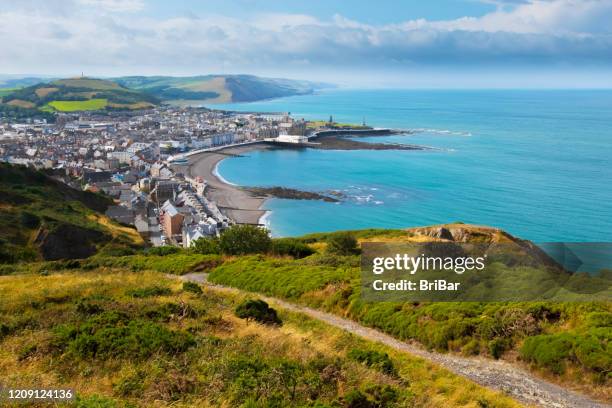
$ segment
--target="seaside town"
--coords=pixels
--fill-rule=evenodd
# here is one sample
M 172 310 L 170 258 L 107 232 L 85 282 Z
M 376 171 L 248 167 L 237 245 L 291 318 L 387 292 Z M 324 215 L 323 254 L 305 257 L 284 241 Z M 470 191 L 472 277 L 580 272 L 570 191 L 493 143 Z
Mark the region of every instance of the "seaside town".
M 295 120 L 288 114 L 247 114 L 198 108 L 163 107 L 135 112 L 98 113 L 94 112 L 59 113 L 54 124 L 41 120 L 30 120 L 25 123 L 0 123 L 0 161 L 27 166 L 52 172 L 55 177 L 75 188 L 107 194 L 116 204 L 108 208 L 106 215 L 123 224 L 134 226 L 142 236 L 154 246 L 172 245 L 188 247 L 199 238 L 216 235 L 237 221 L 228 216 L 207 194 L 209 180 L 188 175 L 188 157 L 204 152 L 258 143 L 307 144 L 309 136 L 317 129 L 303 120 Z M 318 128 L 325 128 L 326 124 L 321 122 Z

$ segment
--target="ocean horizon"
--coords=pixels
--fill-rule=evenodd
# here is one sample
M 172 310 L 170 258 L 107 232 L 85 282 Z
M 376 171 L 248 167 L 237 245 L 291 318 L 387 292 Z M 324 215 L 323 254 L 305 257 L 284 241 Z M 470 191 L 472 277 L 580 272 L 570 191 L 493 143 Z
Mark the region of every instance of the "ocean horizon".
M 289 149 L 259 150 L 221 161 L 216 171 L 228 182 L 243 186 L 281 186 L 317 192 L 340 191 L 347 198 L 339 203 L 275 199 L 265 201 L 266 220 L 274 236 L 292 236 L 325 231 L 370 228 L 398 228 L 454 222 L 458 221 L 499 227 L 514 235 L 538 242 L 607 242 L 612 225 L 612 168 L 610 161 L 612 150 L 612 90 L 490 90 L 466 91 L 348 90 L 334 89 L 313 94 L 242 104 L 215 105 L 211 107 L 239 111 L 268 112 L 289 112 L 296 118 L 327 120 L 332 115 L 335 122 L 360 123 L 365 120 L 369 126 L 407 129 L 407 134 L 359 139 L 365 141 L 414 144 L 436 148 L 423 151 L 388 150 L 330 151 L 311 149 Z

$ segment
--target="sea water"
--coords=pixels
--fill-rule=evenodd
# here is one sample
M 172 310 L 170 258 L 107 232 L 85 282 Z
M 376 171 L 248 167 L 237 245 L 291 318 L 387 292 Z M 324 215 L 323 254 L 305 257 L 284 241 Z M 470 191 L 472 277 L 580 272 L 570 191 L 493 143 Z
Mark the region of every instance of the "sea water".
M 220 162 L 219 171 L 230 182 L 246 186 L 282 186 L 318 192 L 339 191 L 346 197 L 339 203 L 276 199 L 268 200 L 263 207 L 271 211 L 267 221 L 275 236 L 291 236 L 320 231 L 369 228 L 400 228 L 458 221 L 500 227 L 517 236 L 536 241 L 611 241 L 612 230 L 612 91 L 587 90 L 575 91 L 415 91 L 393 90 L 332 90 L 311 95 L 299 96 L 254 103 L 225 105 L 220 108 L 242 111 L 289 112 L 295 117 L 326 120 L 332 115 L 335 122 L 361 123 L 364 119 L 369 126 L 409 129 L 406 135 L 358 139 L 364 141 L 416 144 L 436 148 L 423 151 L 389 150 L 332 151 L 315 149 L 254 151 L 243 157 L 229 158 Z

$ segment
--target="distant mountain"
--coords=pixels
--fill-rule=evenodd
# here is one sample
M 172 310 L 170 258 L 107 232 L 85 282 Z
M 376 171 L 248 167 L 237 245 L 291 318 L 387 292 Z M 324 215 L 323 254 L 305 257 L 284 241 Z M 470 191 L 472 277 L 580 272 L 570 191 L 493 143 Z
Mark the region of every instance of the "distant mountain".
M 207 75 L 205 76 L 181 77 L 157 76 L 148 77 L 142 76 L 133 76 L 116 78 L 112 80 L 128 88 L 144 91 L 162 100 L 180 104 L 188 104 L 192 102 L 220 103 L 241 102 L 250 102 L 265 99 L 297 95 L 309 94 L 318 89 L 332 87 L 332 85 L 307 81 L 271 78 L 265 78 L 249 75 Z
M 0 264 L 28 261 L 84 258 L 92 255 L 101 250 L 123 250 L 140 247 L 145 244 L 135 230 L 117 224 L 106 217 L 103 213 L 112 202 L 110 198 L 89 192 L 74 189 L 40 172 L 24 167 L 0 163 Z
M 160 103 L 157 98 L 147 93 L 127 88 L 115 82 L 108 80 L 81 77 L 79 78 L 61 79 L 16 89 L 2 97 L 2 104 L 11 107 L 38 110 L 48 112 L 61 112 L 95 110 L 131 109 L 143 109 L 152 107 Z

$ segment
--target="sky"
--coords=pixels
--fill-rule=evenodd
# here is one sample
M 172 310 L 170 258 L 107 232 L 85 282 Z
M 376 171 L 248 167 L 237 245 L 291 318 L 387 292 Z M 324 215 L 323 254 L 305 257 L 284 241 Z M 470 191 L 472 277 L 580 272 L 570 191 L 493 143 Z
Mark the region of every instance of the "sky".
M 86 75 L 90 76 L 151 75 L 249 74 L 330 82 L 349 87 L 450 88 L 612 88 L 612 0 L 307 0 L 173 0 L 0 0 L 0 74 L 62 76 Z

